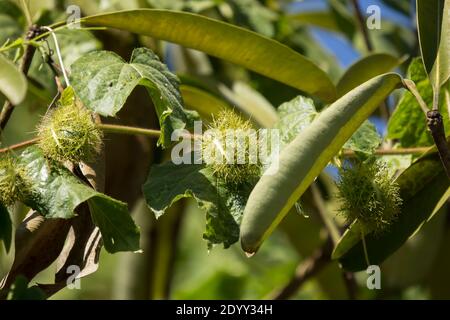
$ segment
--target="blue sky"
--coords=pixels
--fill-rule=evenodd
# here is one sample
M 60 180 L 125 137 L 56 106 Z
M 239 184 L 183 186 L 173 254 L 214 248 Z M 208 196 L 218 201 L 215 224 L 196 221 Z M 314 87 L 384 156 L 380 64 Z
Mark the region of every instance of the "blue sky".
M 344 38 L 332 32 L 329 32 L 319 28 L 313 28 L 313 35 L 321 44 L 335 55 L 343 68 L 347 67 L 357 60 L 360 56 L 360 54 L 352 48 L 351 44 Z M 384 5 L 382 1 L 378 0 L 360 0 L 360 5 L 363 11 L 370 5 L 378 5 L 381 9 L 382 19 L 391 20 L 406 26 L 410 26 L 414 23 L 411 19 Z M 294 3 L 288 8 L 291 12 L 314 11 L 327 10 L 327 0 L 305 0 L 301 2 Z

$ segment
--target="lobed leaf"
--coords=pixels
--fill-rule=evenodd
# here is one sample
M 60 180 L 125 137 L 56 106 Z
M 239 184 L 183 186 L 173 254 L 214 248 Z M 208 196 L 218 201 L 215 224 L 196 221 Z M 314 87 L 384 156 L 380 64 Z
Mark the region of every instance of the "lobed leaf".
M 134 50 L 129 64 L 113 52 L 99 51 L 90 53 L 77 60 L 72 66 L 71 82 L 76 94 L 89 109 L 104 116 L 115 116 L 124 105 L 128 97 L 137 85 L 142 85 L 146 87 L 155 107 L 161 127 L 161 135 L 157 143 L 166 147 L 171 144 L 171 135 L 174 130 L 192 126 L 194 121 L 198 116 L 196 112 L 184 110 L 182 98 L 179 89 L 179 82 L 177 77 L 170 72 L 167 68 L 150 49 L 140 48 Z
M 119 251 L 135 251 L 139 249 L 139 231 L 130 216 L 126 204 L 100 193 L 80 182 L 68 169 L 57 163 L 48 161 L 39 149 L 35 146 L 25 149 L 19 159 L 19 163 L 25 168 L 29 185 L 28 196 L 23 201 L 26 205 L 42 214 L 47 219 L 55 218 L 68 219 L 75 217 L 75 209 L 83 203 L 88 202 L 93 220 L 100 229 L 107 252 L 113 253 Z
M 238 240 L 239 236 L 239 225 L 249 190 L 239 191 L 229 188 L 218 180 L 213 174 L 212 170 L 202 165 L 186 164 L 176 165 L 170 162 L 164 164 L 153 166 L 146 182 L 143 186 L 143 192 L 149 208 L 154 212 L 157 218 L 161 216 L 175 202 L 183 198 L 194 198 L 197 202 L 199 208 L 206 212 L 206 229 L 203 237 L 211 244 L 223 243 L 224 247 L 227 248 Z

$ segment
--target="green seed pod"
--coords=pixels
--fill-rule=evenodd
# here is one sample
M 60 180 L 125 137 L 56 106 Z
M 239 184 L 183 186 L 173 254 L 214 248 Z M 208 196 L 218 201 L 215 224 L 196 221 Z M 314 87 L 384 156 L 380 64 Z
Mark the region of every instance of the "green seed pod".
M 230 110 L 223 110 L 214 118 L 212 123 L 209 128 L 202 137 L 202 154 L 204 162 L 212 168 L 216 177 L 228 184 L 235 185 L 239 185 L 247 181 L 253 177 L 259 176 L 261 169 L 257 159 L 251 162 L 251 148 L 257 146 L 257 133 L 249 121 L 244 120 L 234 112 Z
M 399 195 L 399 186 L 391 178 L 389 174 L 388 169 L 384 163 L 378 162 L 373 159 L 369 159 L 364 162 L 356 164 L 350 167 L 345 167 L 340 170 L 340 178 L 337 183 L 338 189 L 338 197 L 340 204 L 339 212 L 345 217 L 348 223 L 358 219 L 362 225 L 365 233 L 373 232 L 378 233 L 386 229 L 397 217 L 400 211 L 402 201 Z
M 102 146 L 102 132 L 96 125 L 92 118 L 91 112 L 86 109 L 77 101 L 73 101 L 73 103 L 62 105 L 53 110 L 44 117 L 38 128 L 39 146 L 48 158 L 58 161 L 68 161 L 76 163 L 83 161 L 93 161 L 99 153 Z
M 254 254 L 265 240 L 288 213 L 314 180 L 339 151 L 345 143 L 358 128 L 373 112 L 387 95 L 401 83 L 401 77 L 391 72 L 374 78 L 354 89 L 328 107 L 317 116 L 312 124 L 305 129 L 290 143 L 281 151 L 278 163 L 272 164 L 270 168 L 275 173 L 271 175 L 263 175 L 251 193 L 245 208 L 240 231 L 242 248 L 249 255 Z
M 19 201 L 23 199 L 28 189 L 26 181 L 25 169 L 17 163 L 11 156 L 8 155 L 0 158 L 0 201 L 3 205 L 7 206 L 12 205 L 17 201 Z

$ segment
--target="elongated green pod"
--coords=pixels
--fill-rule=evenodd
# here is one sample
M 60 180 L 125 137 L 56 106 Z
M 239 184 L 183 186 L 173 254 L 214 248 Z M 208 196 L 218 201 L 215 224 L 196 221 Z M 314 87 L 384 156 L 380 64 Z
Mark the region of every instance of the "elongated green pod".
M 332 104 L 317 117 L 310 126 L 303 131 L 288 145 L 281 152 L 278 163 L 274 162 L 267 171 L 275 174 L 263 175 L 251 193 L 246 206 L 241 227 L 241 244 L 244 251 L 249 254 L 254 254 L 263 242 L 272 232 L 309 186 L 357 129 L 374 111 L 389 94 L 402 83 L 402 78 L 396 73 L 386 73 L 370 80 L 357 87 Z

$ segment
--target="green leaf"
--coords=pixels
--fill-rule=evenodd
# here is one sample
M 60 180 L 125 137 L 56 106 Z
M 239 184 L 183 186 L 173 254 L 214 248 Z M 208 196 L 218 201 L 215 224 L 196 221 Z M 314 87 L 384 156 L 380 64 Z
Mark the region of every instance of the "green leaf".
M 93 52 L 83 56 L 72 65 L 71 82 L 76 94 L 89 109 L 104 116 L 115 116 L 124 105 L 128 97 L 137 85 L 142 85 L 146 87 L 155 107 L 161 127 L 161 135 L 158 142 L 160 145 L 167 146 L 171 145 L 171 135 L 174 130 L 193 126 L 193 122 L 198 116 L 196 112 L 183 110 L 183 103 L 178 86 L 178 78 L 172 74 L 151 50 L 144 48 L 134 49 L 130 63 L 126 63 L 123 59 L 114 53 L 106 51 Z
M 62 59 L 68 72 L 71 72 L 71 66 L 77 59 L 90 52 L 102 49 L 102 44 L 90 31 L 79 29 L 62 29 L 55 32 L 57 37 L 60 48 Z M 44 60 L 44 57 L 40 54 L 36 54 L 34 57 L 27 76 L 30 77 L 48 91 L 52 92 L 56 92 L 54 77 L 54 73 Z M 51 49 L 56 53 L 53 37 L 49 37 L 48 41 Z M 48 24 L 55 20 L 49 18 Z M 55 55 L 52 59 L 57 59 Z
M 4 94 L 9 101 L 14 105 L 16 105 L 23 101 L 25 97 L 27 89 L 27 80 L 23 74 L 15 65 L 0 54 L 0 92 Z
M 113 253 L 121 251 L 137 251 L 140 249 L 139 240 L 140 236 L 139 229 L 132 219 L 129 213 L 127 204 L 114 199 L 99 193 L 94 197 L 92 197 L 87 201 L 90 209 L 93 222 L 99 227 L 105 248 L 109 253 Z
M 180 91 L 182 96 L 186 107 L 190 109 L 194 110 L 198 112 L 202 119 L 211 119 L 211 116 L 219 112 L 224 109 L 231 108 L 225 101 L 206 91 L 192 86 L 186 85 L 180 85 Z
M 217 180 L 210 169 L 202 165 L 186 164 L 176 165 L 170 162 L 164 164 L 153 166 L 146 182 L 143 187 L 143 192 L 149 208 L 154 212 L 157 218 L 161 216 L 172 204 L 181 199 L 191 197 L 195 199 L 200 209 L 206 211 L 206 229 L 203 237 L 211 244 L 223 243 L 224 247 L 227 248 L 238 240 L 239 236 L 239 225 L 249 190 L 241 191 L 237 191 L 228 188 Z
M 244 113 L 250 119 L 259 127 L 266 128 L 271 128 L 278 120 L 275 108 L 266 99 L 261 93 L 242 81 L 237 81 L 233 83 L 232 90 L 223 85 L 219 85 L 219 89 L 224 96 L 240 111 Z
M 246 206 L 241 227 L 241 240 L 242 248 L 248 253 L 255 253 L 263 242 L 272 232 L 309 186 L 353 134 L 378 106 L 393 90 L 399 86 L 402 80 L 398 74 L 389 73 L 374 78 L 356 88 L 338 100 L 322 112 L 307 129 L 303 131 L 288 145 L 282 150 L 278 161 L 273 163 L 268 170 L 274 174 L 264 174 L 251 193 Z
M 383 52 L 391 54 L 398 57 L 402 57 L 406 53 L 415 52 L 417 44 L 417 34 L 410 28 L 389 20 L 382 20 L 382 28 L 370 30 L 369 34 L 374 47 L 377 48 L 377 52 Z M 358 37 L 355 42 L 355 46 L 359 51 L 363 52 L 367 51 L 362 34 L 358 34 Z
M 316 110 L 313 100 L 302 96 L 298 96 L 292 100 L 279 106 L 277 110 L 279 118 L 275 128 L 280 130 L 280 136 L 283 146 L 289 143 L 293 140 L 304 130 L 308 127 L 319 114 Z M 382 140 L 375 127 L 371 122 L 365 121 L 361 126 L 344 145 L 343 148 L 352 150 L 359 153 L 370 154 L 380 145 Z
M 356 62 L 351 66 L 347 70 L 338 82 L 337 87 L 338 96 L 342 96 L 354 88 L 372 78 L 376 76 L 390 71 L 399 65 L 402 62 L 397 58 L 389 54 L 381 53 L 376 53 L 364 57 Z
M 71 70 L 71 66 L 77 59 L 90 52 L 96 51 L 102 49 L 102 43 L 90 32 L 86 30 L 72 29 L 62 29 L 57 32 L 57 37 L 59 45 L 60 45 L 61 53 L 65 66 L 70 73 Z M 54 42 L 51 40 L 51 47 L 55 50 Z M 49 40 L 54 38 L 50 37 Z
M 5 246 L 6 252 L 9 252 L 11 246 L 12 234 L 12 223 L 10 215 L 8 209 L 5 207 L 0 203 L 0 241 L 4 241 L 3 242 Z
M 10 290 L 8 294 L 7 300 L 45 300 L 46 297 L 43 291 L 39 288 L 35 286 L 33 287 L 28 287 L 29 282 L 25 276 L 19 275 L 15 281 L 12 285 Z
M 417 0 L 417 20 L 418 32 L 422 57 L 425 68 L 428 74 L 431 74 L 434 65 L 438 54 L 441 37 L 441 32 L 443 17 L 445 0 Z M 444 29 L 449 27 L 444 26 Z
M 289 16 L 290 19 L 301 24 L 309 25 L 322 28 L 330 31 L 339 32 L 339 28 L 334 16 L 330 13 L 325 11 L 314 11 L 310 12 L 302 12 L 294 14 Z
M 408 67 L 407 73 L 406 77 L 416 83 L 427 80 L 427 73 L 425 69 L 421 58 L 417 57 L 413 59 Z
M 443 13 L 439 47 L 436 58 L 431 73 L 430 79 L 433 86 L 435 92 L 439 92 L 440 89 L 449 78 L 450 76 L 450 2 L 445 0 L 445 6 L 443 9 Z
M 328 1 L 330 11 L 334 18 L 338 27 L 341 31 L 349 40 L 353 39 L 356 32 L 356 26 L 354 18 L 349 11 L 345 1 L 339 0 L 332 0 Z
M 279 106 L 277 110 L 279 118 L 276 128 L 280 130 L 280 137 L 283 144 L 287 144 L 293 140 L 299 133 L 309 126 L 318 114 L 315 107 L 313 100 L 302 96 L 298 96 L 292 100 Z
M 309 60 L 288 47 L 268 38 L 238 27 L 202 16 L 190 13 L 162 10 L 141 9 L 103 14 L 84 18 L 83 22 L 89 25 L 102 26 L 116 28 L 172 42 L 207 53 L 218 58 L 224 59 L 284 83 L 307 93 L 318 97 L 327 102 L 333 101 L 336 95 L 334 86 L 329 78 L 325 73 Z
M 433 145 L 433 140 L 428 130 L 425 116 L 416 99 L 410 92 L 405 90 L 402 95 L 394 112 L 388 122 L 387 134 L 387 138 L 392 139 L 398 139 L 402 147 L 412 147 Z M 431 106 L 433 99 L 433 90 L 428 79 L 426 72 L 420 59 L 414 59 L 411 63 L 408 69 L 407 77 L 415 82 L 418 90 L 421 96 L 427 105 Z M 444 103 L 444 95 L 441 95 L 440 111 L 443 116 L 445 129 L 448 134 L 450 127 L 448 115 L 448 111 Z
M 195 12 L 200 12 L 215 7 L 218 3 L 214 0 L 146 0 L 150 8 L 161 9 L 166 9 L 182 11 Z
M 403 201 L 398 219 L 384 232 L 378 235 L 368 234 L 365 238 L 370 264 L 380 264 L 399 248 L 439 211 L 450 195 L 450 184 L 445 174 L 437 154 L 431 154 L 419 159 L 395 180 L 399 183 L 401 197 Z M 332 257 L 338 260 L 347 271 L 359 271 L 367 268 L 362 247 L 360 225 L 356 222 L 345 233 L 335 249 Z
M 128 212 L 126 204 L 98 192 L 82 183 L 67 169 L 58 163 L 48 161 L 37 147 L 33 146 L 26 149 L 19 158 L 20 164 L 24 166 L 29 182 L 29 195 L 23 202 L 47 218 L 57 218 L 68 219 L 75 216 L 75 209 L 83 203 L 88 202 L 94 223 L 98 226 L 102 234 L 106 250 L 111 253 L 119 251 L 135 251 L 139 249 L 139 232 Z
M 250 29 L 268 37 L 273 37 L 275 33 L 275 29 L 274 24 L 277 19 L 277 15 L 275 11 L 270 10 L 264 6 L 257 0 L 231 0 L 227 2 L 229 3 L 234 13 L 233 17 L 236 24 L 246 27 L 248 26 Z
M 329 11 L 309 11 L 297 13 L 287 16 L 293 21 L 298 23 L 322 28 L 330 31 L 344 34 L 348 39 L 352 40 L 355 34 L 356 29 L 353 17 L 349 12 L 345 4 L 338 0 L 328 0 Z
M 385 4 L 394 9 L 406 15 L 407 16 L 409 16 L 411 11 L 411 1 L 407 0 L 382 0 Z
M 344 145 L 344 149 L 350 149 L 358 153 L 362 153 L 366 155 L 373 154 L 374 150 L 379 147 L 382 141 L 381 137 L 378 133 L 375 126 L 367 119 L 361 126 Z
M 20 37 L 24 31 L 24 23 L 25 21 L 21 11 L 14 3 L 8 0 L 0 0 L 0 30 L 2 30 L 0 37 L 0 47 L 5 44 L 5 42 L 9 40 L 11 42 Z

